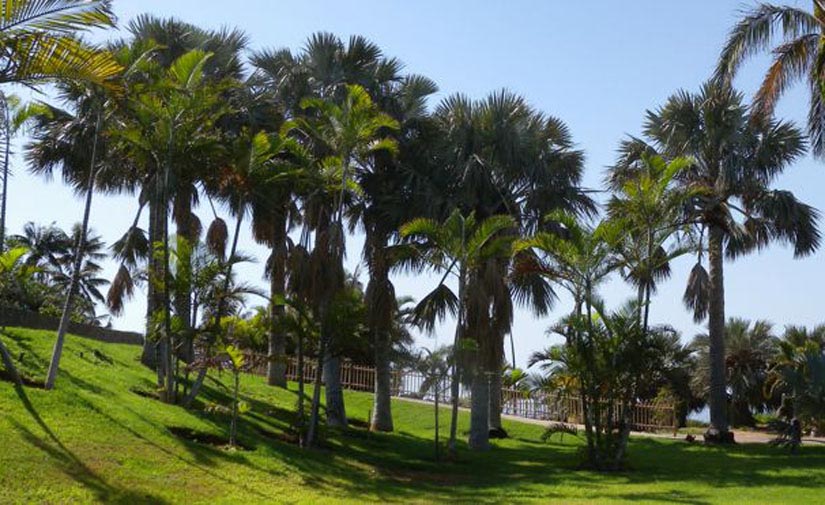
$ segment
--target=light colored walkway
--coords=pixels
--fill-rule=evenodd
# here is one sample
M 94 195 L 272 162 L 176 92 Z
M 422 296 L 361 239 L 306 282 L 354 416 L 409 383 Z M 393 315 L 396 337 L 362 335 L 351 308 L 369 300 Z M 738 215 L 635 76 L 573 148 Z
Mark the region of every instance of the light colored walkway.
M 734 436 L 737 443 L 767 443 L 774 439 L 777 435 L 764 432 L 744 430 L 734 430 Z M 676 434 L 664 432 L 632 432 L 630 436 L 639 437 L 670 438 L 671 439 L 684 439 L 687 434 L 680 433 Z M 502 418 L 513 421 L 544 426 L 547 426 L 551 421 L 536 419 L 504 414 L 502 414 Z M 802 439 L 804 444 L 825 444 L 825 437 L 806 437 Z M 394 397 L 400 400 L 431 405 L 433 402 L 406 397 Z M 583 425 L 576 425 L 576 428 L 582 433 L 584 429 Z M 702 440 L 701 434 L 695 435 L 697 442 Z M 465 407 L 460 407 L 461 410 L 468 411 Z M 449 407 L 449 404 L 441 404 L 445 407 Z

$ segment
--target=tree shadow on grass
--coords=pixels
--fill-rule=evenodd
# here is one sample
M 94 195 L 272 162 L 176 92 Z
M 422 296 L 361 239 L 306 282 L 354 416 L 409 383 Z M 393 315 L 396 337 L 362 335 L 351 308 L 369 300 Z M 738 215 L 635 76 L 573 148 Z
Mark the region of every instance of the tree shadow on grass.
M 46 436 L 42 438 L 14 419 L 8 418 L 14 428 L 20 432 L 24 440 L 45 453 L 59 465 L 64 473 L 93 492 L 98 500 L 108 503 L 123 504 L 163 504 L 169 502 L 159 497 L 146 493 L 142 493 L 114 486 L 108 483 L 93 471 L 69 449 L 62 442 L 42 418 L 32 404 L 23 388 L 15 387 L 17 394 L 25 408 Z

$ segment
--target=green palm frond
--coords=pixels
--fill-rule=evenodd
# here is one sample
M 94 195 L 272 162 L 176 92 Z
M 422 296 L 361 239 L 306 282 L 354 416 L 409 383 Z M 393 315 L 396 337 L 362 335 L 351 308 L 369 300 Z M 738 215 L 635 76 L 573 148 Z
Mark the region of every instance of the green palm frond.
M 68 33 L 93 28 L 114 26 L 115 19 L 110 0 L 4 0 L 0 6 L 0 39 L 10 33 L 26 31 L 43 31 Z

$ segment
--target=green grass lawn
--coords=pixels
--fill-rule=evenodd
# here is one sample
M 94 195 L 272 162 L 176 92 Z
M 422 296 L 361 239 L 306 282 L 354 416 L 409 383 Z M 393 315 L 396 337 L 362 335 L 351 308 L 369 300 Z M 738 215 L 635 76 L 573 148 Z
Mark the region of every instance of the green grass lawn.
M 459 462 L 437 464 L 433 459 L 433 409 L 423 404 L 394 401 L 395 434 L 372 434 L 361 427 L 369 414 L 371 395 L 348 392 L 346 399 L 349 416 L 357 421 L 350 430 L 324 433 L 325 448 L 313 451 L 302 450 L 283 439 L 293 415 L 297 393 L 268 387 L 260 377 L 243 376 L 242 389 L 253 410 L 241 423 L 240 440 L 250 449 L 236 452 L 174 436 L 170 426 L 224 437 L 229 423 L 224 415 L 199 409 L 192 413 L 133 392 L 152 389 L 152 373 L 137 364 L 138 348 L 69 337 L 56 391 L 46 392 L 35 388 L 15 389 L 9 382 L 0 381 L 0 503 L 129 503 L 458 502 L 536 502 L 583 503 L 623 502 L 672 503 L 817 503 L 825 496 L 825 447 L 805 447 L 797 457 L 763 445 L 741 445 L 724 450 L 665 439 L 634 439 L 631 444 L 630 471 L 602 475 L 576 469 L 581 440 L 570 436 L 542 444 L 540 426 L 508 421 L 505 426 L 512 438 L 496 442 L 490 453 L 471 454 L 463 446 Z M 22 368 L 28 377 L 43 378 L 54 334 L 12 328 L 2 337 L 16 358 L 22 356 Z M 229 375 L 207 383 L 208 401 L 225 402 Z M 460 432 L 467 430 L 468 416 L 462 412 Z M 445 409 L 441 425 L 442 433 L 447 433 L 448 419 Z

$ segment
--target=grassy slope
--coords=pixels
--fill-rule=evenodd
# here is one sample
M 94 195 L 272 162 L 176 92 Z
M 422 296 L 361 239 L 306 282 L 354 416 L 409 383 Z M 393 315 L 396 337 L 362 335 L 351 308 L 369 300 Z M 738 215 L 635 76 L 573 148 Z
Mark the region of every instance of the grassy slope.
M 437 465 L 432 460 L 432 408 L 399 400 L 393 404 L 397 433 L 389 435 L 368 433 L 362 427 L 326 435 L 327 449 L 306 452 L 277 439 L 291 419 L 297 394 L 267 387 L 259 377 L 243 377 L 242 387 L 254 411 L 241 423 L 241 441 L 255 450 L 234 452 L 174 437 L 166 428 L 175 425 L 218 435 L 225 434 L 227 420 L 219 414 L 191 413 L 130 392 L 136 387 L 151 389 L 152 374 L 138 366 L 136 347 L 105 344 L 69 337 L 57 390 L 49 393 L 31 387 L 19 392 L 7 382 L 0 382 L 0 503 L 85 503 L 243 503 L 404 501 L 515 502 L 521 501 L 600 502 L 616 501 L 694 503 L 779 503 L 819 501 L 825 488 L 825 447 L 807 447 L 796 457 L 765 446 L 740 446 L 725 450 L 666 440 L 634 439 L 631 448 L 632 471 L 607 475 L 575 470 L 580 441 L 570 436 L 545 444 L 540 442 L 541 427 L 516 422 L 504 425 L 513 438 L 495 442 L 496 447 L 486 455 L 462 451 L 461 462 Z M 30 377 L 43 377 L 52 336 L 46 332 L 12 329 L 2 337 Z M 349 416 L 364 421 L 370 408 L 371 395 L 350 392 L 346 397 Z M 208 388 L 213 400 L 224 401 L 222 383 L 213 381 Z M 93 355 L 97 349 L 114 362 L 108 364 Z M 441 433 L 447 433 L 447 416 L 444 410 Z M 461 431 L 467 430 L 468 418 L 463 413 Z

